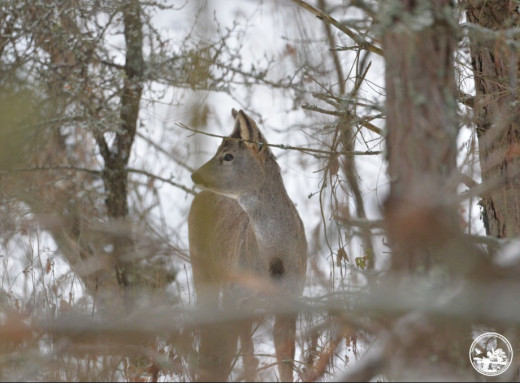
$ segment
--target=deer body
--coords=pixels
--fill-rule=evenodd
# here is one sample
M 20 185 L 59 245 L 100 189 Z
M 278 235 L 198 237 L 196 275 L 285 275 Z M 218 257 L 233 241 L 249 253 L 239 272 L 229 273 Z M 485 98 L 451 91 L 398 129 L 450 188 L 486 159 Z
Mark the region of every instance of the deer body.
M 303 224 L 294 205 L 288 196 L 276 161 L 254 121 L 242 111 L 233 111 L 236 127 L 230 137 L 224 139 L 215 156 L 192 175 L 193 181 L 206 190 L 198 194 L 192 203 L 189 218 L 189 240 L 195 287 L 199 302 L 215 308 L 219 305 L 224 309 L 237 304 L 242 289 L 230 280 L 229 276 L 244 273 L 279 287 L 281 296 L 294 297 L 302 293 L 306 273 L 307 245 Z M 201 333 L 200 355 L 202 368 L 214 371 L 206 379 L 227 379 L 231 362 L 236 350 L 237 339 L 240 335 L 242 352 L 249 357 L 247 365 L 254 365 L 253 348 L 250 331 L 250 323 L 245 323 L 238 332 L 215 327 Z M 283 381 L 293 380 L 292 363 L 295 346 L 296 314 L 276 314 L 273 334 L 280 376 Z M 211 355 L 211 348 L 216 347 L 218 355 Z

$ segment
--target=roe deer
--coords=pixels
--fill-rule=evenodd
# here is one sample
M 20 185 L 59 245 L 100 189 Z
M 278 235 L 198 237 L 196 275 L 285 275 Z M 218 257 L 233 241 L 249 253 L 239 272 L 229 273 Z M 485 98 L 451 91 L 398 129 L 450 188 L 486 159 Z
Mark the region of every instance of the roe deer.
M 280 172 L 280 168 L 255 122 L 241 110 L 232 109 L 235 125 L 232 134 L 223 140 L 214 157 L 192 174 L 192 181 L 205 190 L 196 195 L 192 203 L 189 216 L 189 242 L 195 289 L 199 303 L 210 307 L 223 309 L 236 307 L 242 288 L 230 280 L 229 275 L 252 275 L 259 280 L 264 280 L 276 286 L 288 295 L 281 294 L 279 301 L 286 305 L 291 297 L 300 296 L 303 290 L 306 272 L 307 246 L 303 224 L 294 205 L 288 196 Z M 257 362 L 253 355 L 254 351 L 251 336 L 251 323 L 242 321 L 240 325 L 211 325 L 201 329 L 199 352 L 201 372 L 200 379 L 225 380 L 229 375 L 239 335 L 247 380 L 253 379 Z M 283 313 L 275 311 L 275 321 L 273 334 L 279 373 L 282 381 L 292 381 L 297 313 Z

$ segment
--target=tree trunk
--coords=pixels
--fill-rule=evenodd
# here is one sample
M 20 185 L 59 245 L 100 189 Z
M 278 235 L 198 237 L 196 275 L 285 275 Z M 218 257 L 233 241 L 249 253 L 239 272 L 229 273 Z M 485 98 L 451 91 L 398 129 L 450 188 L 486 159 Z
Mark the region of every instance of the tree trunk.
M 114 301 L 121 293 L 118 289 L 122 288 L 127 298 L 140 290 L 146 280 L 153 280 L 156 276 L 150 276 L 142 269 L 138 271 L 140 259 L 135 256 L 133 232 L 128 221 L 128 175 L 127 168 L 137 128 L 142 90 L 144 63 L 142 50 L 143 40 L 141 6 L 138 0 L 133 0 L 121 5 L 122 15 L 126 48 L 126 61 L 123 70 L 123 85 L 120 91 L 119 126 L 100 126 L 99 120 L 110 113 L 110 105 L 104 105 L 103 91 L 89 77 L 89 67 L 98 65 L 95 47 L 89 39 L 81 33 L 74 17 L 74 10 L 70 9 L 68 3 L 59 3 L 57 17 L 51 10 L 52 6 L 39 4 L 29 7 L 25 15 L 28 25 L 49 17 L 50 21 L 34 32 L 35 45 L 50 56 L 52 77 L 49 83 L 49 93 L 57 102 L 56 115 L 67 115 L 67 109 L 76 108 L 81 110 L 89 131 L 94 137 L 104 161 L 104 166 L 101 175 L 104 184 L 106 215 L 99 210 L 100 194 L 87 201 L 83 196 L 86 186 L 83 181 L 69 182 L 60 192 L 60 198 L 52 198 L 57 194 L 54 190 L 42 189 L 38 196 L 30 196 L 26 199 L 34 211 L 52 212 L 58 215 L 61 223 L 47 226 L 70 265 L 82 279 L 91 294 L 100 297 L 109 294 L 103 301 L 110 301 L 110 307 L 115 309 Z M 69 153 L 58 124 L 53 129 L 52 142 L 36 161 L 42 166 L 52 165 L 91 167 L 92 163 L 72 163 Z M 88 262 L 98 265 L 96 273 L 84 274 L 79 268 Z M 103 135 L 104 131 L 115 132 L 115 137 L 110 146 Z M 90 189 L 95 191 L 94 178 L 90 176 Z M 102 227 L 92 225 L 99 221 L 109 221 Z M 50 184 L 47 173 L 41 184 Z M 68 91 L 70 84 L 76 85 L 75 92 Z M 55 178 L 60 179 L 64 175 L 57 173 Z M 72 48 L 69 40 L 76 41 Z M 75 177 L 75 181 L 88 177 Z M 108 118 L 108 122 L 115 120 Z
M 448 199 L 454 196 L 456 185 L 454 178 L 456 171 L 456 143 L 457 131 L 454 68 L 454 50 L 457 45 L 453 28 L 454 21 L 446 18 L 455 13 L 449 0 L 436 1 L 405 1 L 389 2 L 389 8 L 382 11 L 383 43 L 386 65 L 387 156 L 390 181 L 390 194 L 385 206 L 388 234 L 393 246 L 393 270 L 412 271 L 418 268 L 428 268 L 431 260 L 425 248 L 434 247 L 453 231 L 457 231 L 457 211 L 448 203 Z M 432 23 L 418 27 L 410 21 L 429 19 Z
M 520 235 L 520 183 L 518 179 L 520 171 L 520 106 L 518 102 L 518 84 L 519 68 L 517 48 L 508 44 L 504 34 L 494 34 L 519 25 L 519 17 L 516 2 L 507 0 L 483 1 L 470 0 L 465 2 L 467 20 L 491 31 L 484 31 L 477 29 L 471 34 L 471 56 L 475 82 L 476 96 L 474 107 L 474 115 L 476 120 L 482 178 L 482 183 L 487 187 L 486 192 L 482 197 L 483 218 L 487 234 L 499 238 L 511 238 Z
M 388 1 L 390 8 L 382 7 L 383 46 L 386 68 L 387 160 L 390 183 L 390 194 L 385 203 L 385 221 L 392 251 L 391 271 L 388 276 L 389 287 L 413 296 L 409 289 L 417 284 L 426 283 L 442 291 L 446 276 L 458 272 L 465 272 L 473 264 L 467 260 L 472 252 L 461 240 L 455 201 L 457 181 L 456 157 L 457 153 L 456 142 L 458 130 L 456 111 L 456 90 L 454 72 L 454 51 L 456 44 L 454 9 L 451 0 L 424 1 Z M 468 347 L 464 347 L 470 329 L 457 323 L 431 318 L 424 318 L 429 327 L 427 332 L 410 329 L 415 340 L 396 351 L 407 363 L 436 360 L 437 363 L 456 368 L 464 363 Z
M 128 215 L 128 178 L 127 167 L 136 132 L 141 99 L 144 64 L 142 49 L 143 42 L 141 12 L 139 0 L 132 0 L 122 7 L 126 48 L 126 54 L 124 86 L 122 90 L 120 116 L 121 126 L 116 131 L 116 136 L 113 144 L 110 149 L 102 136 L 97 137 L 105 163 L 103 174 L 104 183 L 107 194 L 106 203 L 108 218 L 120 224 L 124 223 Z M 113 242 L 114 255 L 117 261 L 117 274 L 119 283 L 125 290 L 126 297 L 129 298 L 130 286 L 135 293 L 135 287 L 142 284 L 142 279 L 137 270 L 137 259 L 131 259 L 133 242 L 123 224 L 121 235 L 115 235 Z
M 84 284 L 88 292 L 94 299 L 97 307 L 109 306 L 114 309 L 121 300 L 121 294 L 115 272 L 115 261 L 104 250 L 106 237 L 95 223 L 103 222 L 104 218 L 98 205 L 101 200 L 94 185 L 98 178 L 94 170 L 91 174 L 72 170 L 65 173 L 58 170 L 53 172 L 42 172 L 35 174 L 27 174 L 21 185 L 38 185 L 32 188 L 20 186 L 20 190 L 30 190 L 30 192 L 22 192 L 17 196 L 29 206 L 34 214 L 53 217 L 41 220 L 40 224 L 51 234 L 59 249 L 61 254 Z M 63 2 L 54 2 L 49 4 L 37 3 L 24 9 L 22 25 L 36 25 L 33 29 L 26 31 L 32 34 L 35 47 L 48 54 L 51 68 L 47 73 L 47 92 L 53 115 L 53 120 L 63 122 L 49 123 L 41 135 L 46 134 L 28 160 L 34 167 L 68 167 L 89 168 L 95 166 L 96 161 L 86 156 L 79 156 L 75 153 L 71 153 L 66 143 L 67 133 L 61 132 L 64 125 L 84 122 L 96 132 L 95 121 L 67 121 L 67 111 L 81 104 L 88 119 L 100 117 L 91 111 L 101 109 L 100 100 L 91 94 L 96 94 L 96 86 L 90 81 L 87 69 L 93 58 L 93 47 L 88 39 L 84 38 L 75 22 L 70 3 Z M 94 150 L 88 132 L 77 129 L 78 140 L 83 140 L 83 151 L 87 153 Z M 68 91 L 72 83 L 75 87 L 75 92 Z M 75 45 L 70 44 L 71 39 Z
M 457 41 L 455 10 L 452 0 L 390 1 L 392 8 L 382 9 L 383 43 L 386 66 L 386 93 L 388 170 L 390 179 L 390 194 L 385 204 L 385 219 L 392 252 L 392 271 L 389 283 L 404 281 L 405 289 L 425 282 L 441 294 L 460 282 L 484 284 L 495 281 L 500 275 L 489 261 L 463 235 L 458 223 L 456 189 L 459 179 L 456 163 L 456 140 L 458 131 L 454 59 L 454 52 Z M 401 351 L 407 361 L 435 361 L 435 365 L 443 364 L 454 371 L 467 371 L 467 354 L 471 331 L 470 323 L 476 321 L 474 317 L 459 321 L 442 319 L 432 316 L 425 319 L 430 326 L 426 333 L 417 332 L 417 338 Z

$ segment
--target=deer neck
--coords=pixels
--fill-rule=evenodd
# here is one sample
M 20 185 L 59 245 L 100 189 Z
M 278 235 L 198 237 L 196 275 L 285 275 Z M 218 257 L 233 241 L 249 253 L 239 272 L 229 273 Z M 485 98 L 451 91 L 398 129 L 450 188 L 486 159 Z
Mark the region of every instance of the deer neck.
M 278 247 L 288 241 L 291 236 L 300 229 L 296 226 L 301 224 L 295 208 L 288 196 L 282 181 L 281 175 L 278 173 L 274 176 L 270 176 L 258 189 L 244 193 L 239 197 L 238 202 L 248 215 L 260 247 L 265 248 L 269 248 Z

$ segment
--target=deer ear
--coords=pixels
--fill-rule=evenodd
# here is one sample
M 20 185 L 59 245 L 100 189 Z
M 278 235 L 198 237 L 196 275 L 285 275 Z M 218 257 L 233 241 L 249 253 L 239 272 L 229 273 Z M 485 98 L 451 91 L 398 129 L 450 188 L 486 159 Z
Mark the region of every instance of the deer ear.
M 232 108 L 232 112 L 231 110 L 232 116 L 235 120 L 238 114 L 238 111 L 236 109 Z
M 230 137 L 243 139 L 249 141 L 255 141 L 253 142 L 244 142 L 248 147 L 258 153 L 264 146 L 265 141 L 262 136 L 255 122 L 241 110 L 237 111 L 233 109 L 232 113 L 235 118 L 235 125 L 234 130 Z

